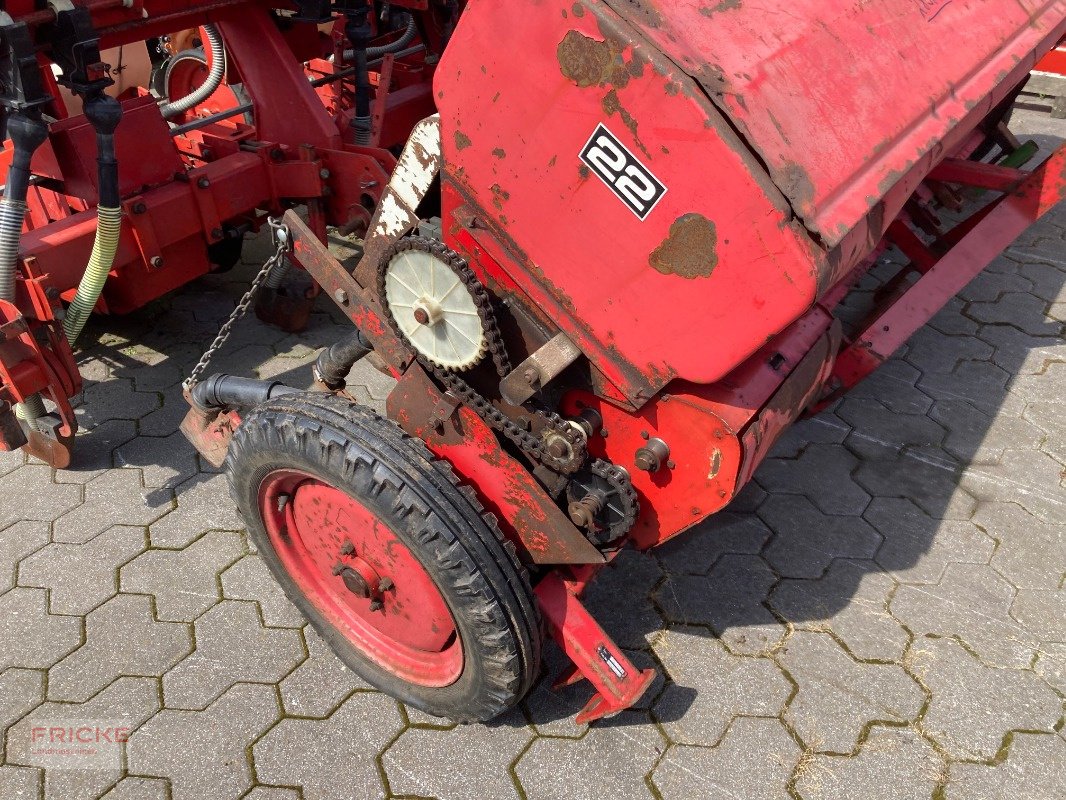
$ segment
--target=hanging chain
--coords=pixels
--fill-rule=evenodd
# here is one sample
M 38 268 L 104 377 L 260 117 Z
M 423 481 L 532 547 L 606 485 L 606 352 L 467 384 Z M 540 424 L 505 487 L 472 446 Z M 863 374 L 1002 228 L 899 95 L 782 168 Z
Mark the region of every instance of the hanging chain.
M 269 217 L 267 221 L 272 233 L 272 237 L 276 245 L 275 252 L 263 265 L 229 317 L 221 327 L 216 337 L 201 357 L 181 387 L 187 391 L 197 384 L 202 374 L 207 368 L 219 349 L 223 346 L 229 337 L 235 324 L 245 316 L 259 290 L 274 268 L 280 264 L 290 246 L 288 229 L 277 218 Z

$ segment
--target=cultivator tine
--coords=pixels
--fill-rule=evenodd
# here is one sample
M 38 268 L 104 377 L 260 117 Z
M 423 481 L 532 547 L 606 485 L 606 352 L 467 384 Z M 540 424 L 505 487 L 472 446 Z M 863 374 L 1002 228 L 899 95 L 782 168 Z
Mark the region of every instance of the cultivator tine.
M 581 584 L 566 578 L 557 572 L 546 576 L 537 586 L 535 592 L 553 637 L 573 664 L 560 675 L 552 688 L 558 689 L 587 679 L 597 691 L 575 719 L 578 724 L 589 723 L 631 707 L 640 700 L 655 679 L 655 671 L 651 669 L 640 670 L 628 658 L 585 608 L 576 594 Z

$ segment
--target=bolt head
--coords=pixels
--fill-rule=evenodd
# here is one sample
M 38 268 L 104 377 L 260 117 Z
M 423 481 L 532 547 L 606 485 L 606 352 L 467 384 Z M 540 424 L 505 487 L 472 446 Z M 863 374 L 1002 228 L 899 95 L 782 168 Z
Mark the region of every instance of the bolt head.
M 382 609 L 384 605 L 380 599 L 376 598 L 370 601 L 369 608 L 370 611 L 377 611 Z
M 200 177 L 197 181 L 197 186 L 201 189 L 205 189 L 209 188 L 210 184 L 210 180 L 206 177 Z
M 550 443 L 548 447 L 548 451 L 551 456 L 555 458 L 563 458 L 570 454 L 570 447 L 562 438 L 555 438 Z
M 342 545 L 340 551 L 342 555 L 349 555 L 353 554 L 355 550 L 354 546 L 352 542 L 347 539 Z
M 158 256 L 153 256 L 150 260 L 150 264 L 152 268 L 158 269 L 163 267 L 164 263 L 162 257 Z
M 418 308 L 414 310 L 414 318 L 420 325 L 424 325 L 428 324 L 430 320 L 428 312 L 422 308 Z
M 337 303 L 341 305 L 348 305 L 348 296 L 347 292 L 343 289 L 337 289 L 333 296 Z
M 391 578 L 385 577 L 379 581 L 378 588 L 379 591 L 388 591 L 394 588 L 395 585 Z
M 533 386 L 538 382 L 540 376 L 538 371 L 531 367 L 525 369 L 522 374 L 522 378 L 528 385 Z

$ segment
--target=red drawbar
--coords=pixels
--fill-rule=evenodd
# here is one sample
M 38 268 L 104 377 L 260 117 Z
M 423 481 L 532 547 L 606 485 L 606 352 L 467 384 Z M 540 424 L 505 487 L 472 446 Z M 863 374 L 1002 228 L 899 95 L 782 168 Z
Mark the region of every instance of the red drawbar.
M 451 685 L 462 673 L 464 662 L 462 647 L 451 612 L 429 574 L 404 542 L 368 508 L 342 490 L 301 471 L 280 469 L 267 475 L 259 488 L 259 506 L 271 541 L 287 572 L 318 611 L 371 660 L 405 681 L 431 687 Z

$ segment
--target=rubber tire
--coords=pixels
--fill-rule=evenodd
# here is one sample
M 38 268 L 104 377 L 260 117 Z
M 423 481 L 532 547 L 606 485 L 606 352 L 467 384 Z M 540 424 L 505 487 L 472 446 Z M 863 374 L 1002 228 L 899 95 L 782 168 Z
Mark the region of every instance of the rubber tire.
M 504 539 L 494 516 L 483 511 L 472 488 L 460 485 L 449 464 L 433 456 L 421 441 L 408 436 L 390 420 L 329 394 L 311 392 L 284 396 L 256 407 L 245 417 L 232 438 L 224 466 L 232 496 L 247 524 L 249 535 L 282 588 L 346 665 L 375 687 L 427 713 L 463 722 L 491 720 L 524 697 L 539 672 L 542 638 L 539 615 L 527 573 L 518 560 L 512 545 Z M 301 469 L 348 493 L 380 517 L 408 547 L 431 576 L 451 610 L 463 646 L 464 664 L 459 678 L 448 687 L 432 688 L 411 684 L 371 661 L 315 608 L 284 569 L 270 541 L 258 509 L 259 488 L 265 476 L 276 469 Z

